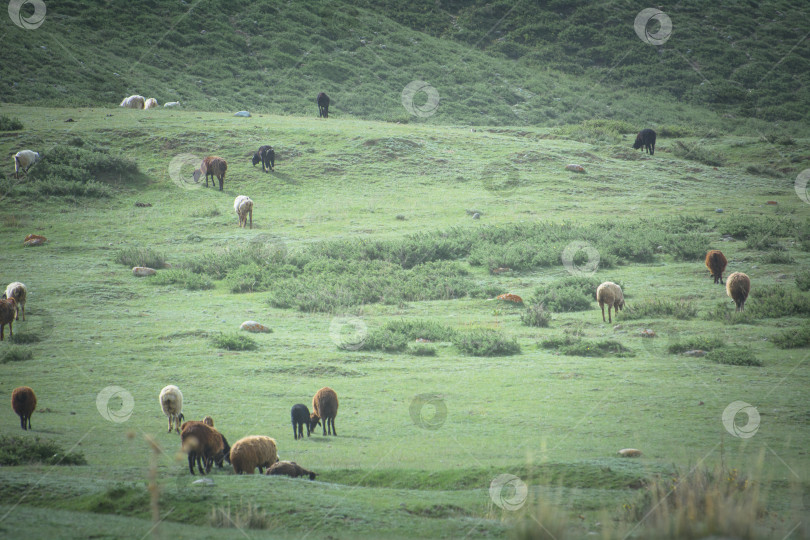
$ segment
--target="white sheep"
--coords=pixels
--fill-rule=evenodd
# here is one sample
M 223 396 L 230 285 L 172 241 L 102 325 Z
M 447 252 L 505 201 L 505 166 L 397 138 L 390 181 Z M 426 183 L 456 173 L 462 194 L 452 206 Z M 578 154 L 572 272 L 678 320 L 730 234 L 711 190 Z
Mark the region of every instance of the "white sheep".
M 249 197 L 242 195 L 235 197 L 234 205 L 234 209 L 239 219 L 239 226 L 242 228 L 247 225 L 248 215 L 250 220 L 250 227 L 252 230 L 252 220 L 253 202 Z
M 19 320 L 20 311 L 21 313 L 22 311 L 23 321 L 25 321 L 24 309 L 27 296 L 27 288 L 22 282 L 12 282 L 7 287 L 1 299 L 14 298 L 16 303 L 15 316 L 15 320 Z
M 611 306 L 616 313 L 624 307 L 624 302 L 623 293 L 621 287 L 615 283 L 611 282 L 603 282 L 597 289 L 596 294 L 597 300 L 602 311 L 603 322 L 605 322 L 604 311 L 604 307 L 607 303 L 608 309 L 608 322 L 612 322 L 611 311 Z
M 21 150 L 14 155 L 15 173 L 15 178 L 19 178 L 20 169 L 27 174 L 29 168 L 41 159 L 40 154 L 31 150 Z
M 158 107 L 158 103 L 156 99 L 154 98 L 149 98 L 145 100 L 144 105 L 144 109 L 149 109 L 156 108 Z
M 177 433 L 180 433 L 180 426 L 184 419 L 184 415 L 182 414 L 183 398 L 182 393 L 178 387 L 174 385 L 168 385 L 161 390 L 159 398 L 162 410 L 168 418 L 168 432 L 172 432 L 173 422 L 176 422 L 175 427 Z
M 178 101 L 171 101 L 173 102 L 168 102 L 164 104 L 164 108 L 169 107 L 175 107 L 180 106 L 180 102 Z
M 145 102 L 145 97 L 138 95 L 134 95 L 127 97 L 121 102 L 120 107 L 130 108 L 135 109 L 143 109 Z

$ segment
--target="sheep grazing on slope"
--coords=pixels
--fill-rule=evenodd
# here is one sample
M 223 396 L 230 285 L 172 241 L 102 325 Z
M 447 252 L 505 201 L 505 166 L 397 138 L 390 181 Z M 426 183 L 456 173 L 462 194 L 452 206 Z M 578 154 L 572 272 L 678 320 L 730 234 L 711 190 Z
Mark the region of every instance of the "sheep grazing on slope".
M 255 469 L 258 467 L 260 475 L 264 473 L 264 468 L 268 468 L 278 461 L 276 441 L 273 438 L 265 436 L 248 436 L 239 440 L 231 447 L 230 456 L 230 461 L 233 466 L 235 473 L 240 474 L 244 473 L 249 474 L 253 474 Z
M 121 102 L 120 107 L 135 109 L 144 109 L 145 103 L 145 97 L 138 95 L 132 95 L 127 97 Z
M 20 171 L 27 173 L 29 168 L 40 160 L 41 158 L 40 154 L 31 150 L 21 150 L 14 155 L 15 174 L 15 178 L 19 178 Z
M 328 110 L 330 102 L 330 98 L 324 92 L 320 92 L 317 96 L 316 101 L 318 105 L 319 111 L 319 117 L 328 118 Z
M 31 416 L 36 409 L 37 399 L 35 394 L 31 387 L 24 386 L 13 389 L 11 401 L 14 412 L 20 417 L 21 425 L 23 430 L 31 429 Z
M 653 155 L 656 141 L 656 132 L 651 129 L 644 129 L 639 132 L 633 145 L 633 149 L 641 149 L 642 147 L 647 150 L 650 155 Z
M 733 299 L 736 305 L 736 311 L 740 312 L 744 310 L 744 306 L 750 291 L 751 284 L 749 276 L 740 272 L 735 272 L 727 277 L 726 284 L 726 289 L 727 295 Z
M 168 432 L 170 433 L 174 427 L 179 434 L 181 422 L 185 419 L 182 413 L 183 397 L 182 393 L 178 387 L 174 385 L 168 385 L 161 390 L 159 397 L 159 402 L 164 413 L 168 418 Z
M 16 302 L 14 298 L 9 298 L 0 300 L 0 341 L 4 341 L 4 328 L 7 323 L 9 326 L 10 334 L 13 338 L 13 322 L 17 312 Z
M 286 461 L 279 461 L 266 470 L 266 475 L 285 475 L 294 478 L 305 476 L 309 476 L 310 480 L 314 480 L 316 478 L 317 474 L 311 471 L 305 469 L 294 462 Z
M 705 264 L 714 279 L 715 284 L 719 283 L 723 284 L 722 274 L 725 270 L 728 261 L 721 251 L 717 250 L 709 250 L 706 255 Z
M 328 434 L 337 435 L 335 430 L 334 421 L 338 411 L 339 404 L 336 392 L 328 387 L 324 387 L 317 392 L 313 397 L 312 406 L 314 411 L 311 415 L 310 420 L 311 428 L 314 432 L 315 427 L 322 421 L 323 433 L 324 437 Z
M 193 476 L 195 462 L 201 475 L 209 473 L 214 462 L 221 469 L 223 460 L 229 460 L 230 448 L 224 436 L 218 431 L 202 422 L 190 421 L 182 424 L 181 437 L 182 451 L 188 454 L 189 471 Z
M 262 162 L 263 172 L 273 171 L 274 167 L 275 153 L 273 147 L 268 145 L 259 147 L 258 151 L 254 153 L 252 160 L 252 165 L 254 166 Z
M 604 311 L 604 305 L 608 306 L 608 322 L 612 323 L 611 308 L 613 308 L 616 313 L 624 307 L 624 300 L 622 290 L 620 286 L 612 282 L 604 282 L 597 287 L 596 295 L 597 301 L 602 311 L 603 322 L 605 322 Z
M 219 188 L 221 192 L 223 190 L 224 178 L 227 171 L 227 162 L 222 158 L 215 156 L 208 156 L 202 160 L 200 169 L 194 171 L 193 176 L 195 182 L 198 182 L 201 175 L 204 174 L 206 181 L 206 187 L 208 187 L 208 178 L 211 177 L 212 187 L 215 187 L 214 179 L 215 175 L 219 182 Z
M 249 197 L 242 195 L 235 197 L 234 208 L 239 220 L 239 227 L 244 228 L 247 224 L 249 215 L 250 223 L 250 227 L 252 230 L 252 215 L 254 202 Z
M 311 436 L 312 427 L 310 423 L 310 410 L 303 404 L 296 404 L 291 409 L 291 418 L 294 434 L 294 439 L 303 439 L 303 427 L 306 426 L 307 433 L 307 437 Z
M 22 314 L 23 321 L 25 321 L 25 306 L 27 295 L 27 288 L 22 282 L 14 282 L 8 285 L 1 299 L 14 298 L 16 303 L 15 320 L 19 320 L 20 311 Z
M 156 99 L 154 98 L 149 98 L 145 100 L 143 109 L 151 109 L 156 108 L 158 107 L 158 103 Z

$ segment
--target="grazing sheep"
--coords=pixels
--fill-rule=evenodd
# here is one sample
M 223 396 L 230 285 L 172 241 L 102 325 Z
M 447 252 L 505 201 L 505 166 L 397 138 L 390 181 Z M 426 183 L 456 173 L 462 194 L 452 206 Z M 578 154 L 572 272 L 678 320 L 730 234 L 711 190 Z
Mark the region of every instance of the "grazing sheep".
M 320 421 L 323 420 L 322 426 L 324 437 L 328 434 L 337 435 L 335 430 L 334 421 L 338 411 L 339 404 L 336 392 L 328 387 L 323 387 L 313 396 L 312 406 L 314 411 L 311 415 L 310 419 L 311 429 L 313 431 Z
M 201 422 L 195 421 L 189 421 L 182 424 L 181 439 L 182 450 L 188 454 L 189 473 L 194 474 L 194 464 L 196 463 L 200 475 L 209 473 L 213 463 L 217 463 L 218 468 L 222 468 L 222 462 L 229 459 L 230 448 L 224 436 L 215 429 Z
M 279 461 L 274 464 L 266 471 L 265 475 L 284 475 L 296 478 L 302 476 L 308 475 L 311 481 L 316 478 L 317 474 L 311 471 L 305 469 L 294 462 L 286 461 Z
M 168 385 L 161 390 L 159 397 L 159 402 L 164 413 L 168 418 L 168 432 L 172 432 L 173 424 L 178 433 L 180 433 L 180 425 L 184 418 L 182 413 L 183 399 L 182 393 L 178 387 L 174 385 Z
M 258 151 L 254 153 L 252 160 L 252 165 L 254 166 L 261 162 L 263 167 L 263 172 L 274 171 L 274 163 L 275 155 L 273 147 L 268 145 L 259 147 Z
M 22 282 L 14 282 L 8 285 L 4 293 L 0 299 L 14 298 L 17 305 L 16 307 L 15 320 L 19 320 L 19 315 L 22 311 L 23 321 L 25 321 L 25 309 L 24 311 L 27 295 L 27 288 Z
M 604 282 L 597 287 L 596 295 L 597 301 L 602 311 L 603 322 L 605 322 L 604 311 L 604 305 L 608 306 L 608 322 L 612 323 L 611 308 L 613 308 L 616 313 L 624 307 L 624 300 L 622 290 L 620 286 L 612 282 Z
M 9 298 L 0 300 L 0 341 L 4 341 L 4 328 L 7 323 L 10 329 L 10 334 L 13 338 L 13 321 L 17 313 L 17 308 L 15 298 Z
M 726 289 L 727 295 L 733 299 L 736 305 L 736 311 L 740 312 L 744 310 L 744 306 L 750 291 L 751 282 L 749 276 L 740 272 L 735 272 L 727 277 L 726 284 Z
M 156 108 L 158 107 L 158 103 L 156 99 L 154 98 L 149 98 L 145 100 L 143 109 L 149 109 Z
M 252 230 L 252 222 L 253 202 L 249 197 L 242 195 L 235 197 L 234 208 L 239 220 L 239 226 L 242 228 L 247 225 L 248 219 L 248 215 L 250 220 L 250 227 Z
M 20 417 L 21 425 L 23 430 L 31 429 L 31 416 L 36 409 L 37 399 L 35 394 L 31 387 L 23 386 L 14 389 L 11 396 L 12 407 L 15 413 Z
M 219 181 L 219 188 L 221 192 L 223 189 L 224 179 L 227 169 L 227 162 L 222 158 L 214 156 L 208 156 L 202 160 L 200 169 L 194 171 L 193 176 L 195 182 L 198 182 L 201 175 L 205 173 L 206 183 L 206 187 L 208 187 L 208 177 L 211 176 L 212 187 L 215 187 L 214 180 L 215 175 Z
M 650 155 L 654 155 L 654 150 L 656 139 L 656 132 L 651 129 L 644 129 L 639 132 L 633 145 L 633 149 L 638 149 L 643 148 L 647 150 Z
M 180 102 L 178 101 L 174 101 L 170 102 L 164 103 L 164 108 L 171 107 L 175 107 L 180 106 Z
M 278 461 L 276 441 L 273 438 L 265 436 L 248 436 L 239 440 L 231 447 L 230 456 L 230 461 L 233 466 L 235 473 L 240 474 L 244 473 L 249 474 L 253 474 L 256 467 L 258 467 L 260 475 L 264 473 L 263 469 L 271 466 Z
M 210 427 L 214 428 L 214 422 L 212 417 L 210 416 L 205 416 L 202 421 L 202 422 Z
M 296 440 L 300 438 L 303 439 L 303 428 L 306 424 L 307 433 L 307 437 L 311 436 L 312 427 L 310 423 L 310 410 L 303 404 L 296 404 L 291 409 L 291 420 L 294 433 L 294 437 Z
M 19 178 L 19 174 L 21 170 L 27 174 L 29 168 L 41 159 L 40 154 L 28 149 L 17 152 L 14 156 L 15 174 L 15 178 Z
M 715 284 L 719 283 L 723 284 L 722 274 L 726 268 L 727 260 L 723 253 L 718 250 L 709 250 L 706 255 L 705 264 L 714 279 Z
M 143 109 L 145 104 L 145 97 L 138 95 L 133 95 L 128 97 L 127 97 L 121 102 L 120 107 L 135 109 Z
M 317 96 L 316 102 L 317 102 L 319 110 L 319 117 L 328 118 L 328 110 L 330 102 L 330 99 L 324 92 L 320 92 Z

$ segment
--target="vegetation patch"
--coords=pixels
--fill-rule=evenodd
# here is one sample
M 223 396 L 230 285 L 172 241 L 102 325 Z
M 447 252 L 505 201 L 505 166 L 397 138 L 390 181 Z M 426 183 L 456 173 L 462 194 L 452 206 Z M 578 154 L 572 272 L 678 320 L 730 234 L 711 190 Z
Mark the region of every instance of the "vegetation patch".
M 214 288 L 214 282 L 207 276 L 203 274 L 196 274 L 184 268 L 166 270 L 159 272 L 149 280 L 156 285 L 176 285 L 188 290 L 206 290 Z
M 706 359 L 721 364 L 743 366 L 762 366 L 761 361 L 757 359 L 752 351 L 746 347 L 734 346 L 736 347 L 729 347 L 716 349 L 711 351 L 706 355 Z
M 236 333 L 221 333 L 211 337 L 211 341 L 214 346 L 218 348 L 233 351 L 249 351 L 258 349 L 257 342 L 248 336 Z
M 239 506 L 232 507 L 230 503 L 224 506 L 216 506 L 212 508 L 209 518 L 209 526 L 217 528 L 256 529 L 262 530 L 265 529 L 275 528 L 276 524 L 269 513 L 260 507 L 249 502 L 245 503 L 240 501 Z
M 725 165 L 727 161 L 726 157 L 719 153 L 710 149 L 699 143 L 685 143 L 681 141 L 674 141 L 672 148 L 672 153 L 677 156 L 682 158 L 700 162 L 706 165 L 719 167 Z
M 28 344 L 37 343 L 41 341 L 41 337 L 38 335 L 29 331 L 17 331 L 14 335 L 7 338 L 13 344 L 23 345 Z
M 463 353 L 474 356 L 506 356 L 518 354 L 522 351 L 515 337 L 509 337 L 498 331 L 493 329 L 478 329 L 473 331 L 459 332 L 454 341 L 454 345 Z
M 668 317 L 684 320 L 694 318 L 697 314 L 697 308 L 692 302 L 685 300 L 671 300 L 656 298 L 656 299 L 635 303 L 631 306 L 627 306 L 621 311 L 619 316 L 623 320 L 632 320 Z
M 358 344 L 349 343 L 343 348 L 369 350 L 379 350 L 389 352 L 401 352 L 406 350 L 411 342 L 421 339 L 433 342 L 441 342 L 454 341 L 457 337 L 457 332 L 451 328 L 432 321 L 418 319 L 410 320 L 404 320 L 389 321 L 381 328 L 372 331 Z
M 33 352 L 26 348 L 16 345 L 8 345 L 0 349 L 0 364 L 4 364 L 14 362 L 18 362 L 31 360 L 33 357 Z
M 582 311 L 590 309 L 595 298 L 595 292 L 600 282 L 597 278 L 579 276 L 571 276 L 555 281 L 546 286 L 537 287 L 533 300 L 535 304 L 541 304 L 553 312 L 567 312 Z
M 794 288 L 789 288 L 783 285 L 766 285 L 757 287 L 753 287 L 745 306 L 745 312 L 749 312 L 753 318 L 775 318 L 793 316 L 803 316 L 810 315 L 810 295 L 801 292 Z
M 156 251 L 151 248 L 137 247 L 127 247 L 118 251 L 115 256 L 115 262 L 129 267 L 142 266 L 158 269 L 164 268 L 166 263 L 166 259 L 164 254 Z
M 810 291 L 810 271 L 801 271 L 796 274 L 795 280 L 797 288 L 801 291 L 805 292 Z
M 67 453 L 55 442 L 37 437 L 32 438 L 20 436 L 0 436 L 0 465 L 7 466 L 13 466 L 26 464 L 41 463 L 51 465 L 85 465 L 88 463 L 82 453 L 75 452 Z
M 710 351 L 724 346 L 725 342 L 722 338 L 714 336 L 694 336 L 683 340 L 677 340 L 669 344 L 667 349 L 670 354 L 678 354 L 692 350 L 699 350 Z
M 635 355 L 632 351 L 616 341 L 612 340 L 589 340 L 585 339 L 580 336 L 567 332 L 562 338 L 553 338 L 542 341 L 539 345 L 546 349 L 553 349 L 562 354 L 568 356 L 597 357 L 631 357 Z
M 527 307 L 521 315 L 521 321 L 524 325 L 534 327 L 548 327 L 551 320 L 551 314 L 545 307 L 543 303 L 536 303 Z
M 804 347 L 810 345 L 810 324 L 806 323 L 798 329 L 787 330 L 775 335 L 771 339 L 775 346 L 783 349 Z
M 4 115 L 0 115 L 0 131 L 15 131 L 22 130 L 24 127 L 23 123 L 16 117 L 11 117 Z

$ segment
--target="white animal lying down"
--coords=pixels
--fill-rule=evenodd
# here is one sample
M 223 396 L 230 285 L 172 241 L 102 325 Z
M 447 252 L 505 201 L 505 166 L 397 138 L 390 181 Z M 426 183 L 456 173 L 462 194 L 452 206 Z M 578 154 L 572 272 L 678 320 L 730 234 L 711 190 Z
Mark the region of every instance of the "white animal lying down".
M 180 102 L 178 101 L 171 101 L 173 102 L 168 102 L 164 104 L 164 107 L 173 107 L 180 106 Z

